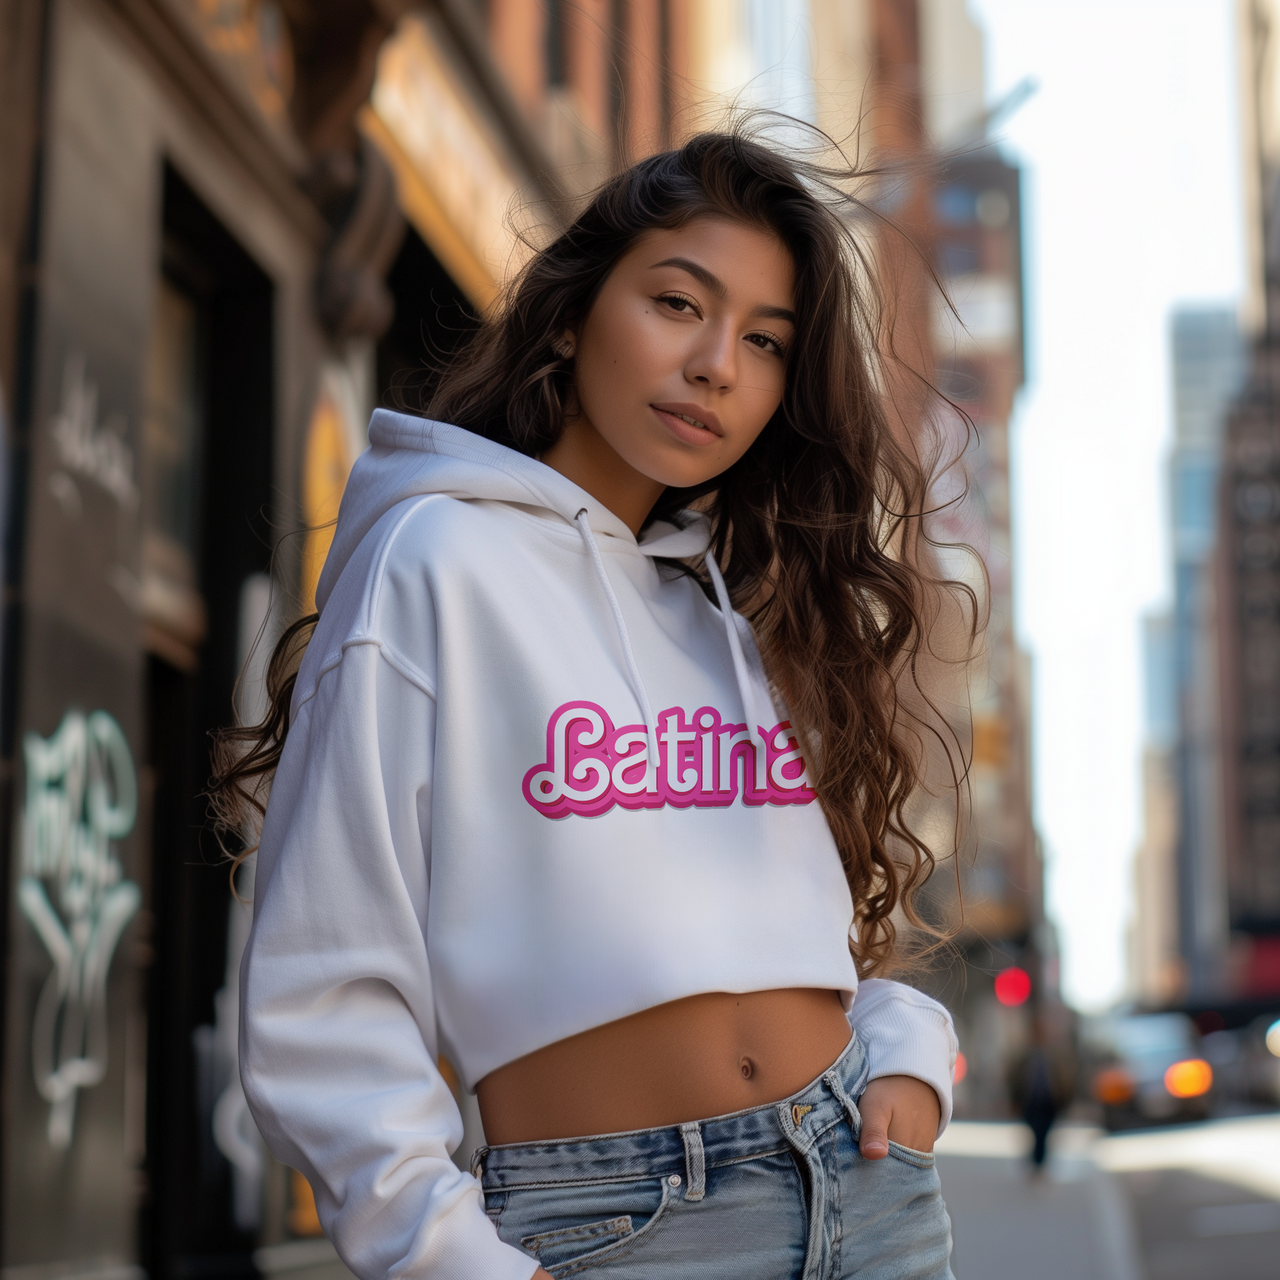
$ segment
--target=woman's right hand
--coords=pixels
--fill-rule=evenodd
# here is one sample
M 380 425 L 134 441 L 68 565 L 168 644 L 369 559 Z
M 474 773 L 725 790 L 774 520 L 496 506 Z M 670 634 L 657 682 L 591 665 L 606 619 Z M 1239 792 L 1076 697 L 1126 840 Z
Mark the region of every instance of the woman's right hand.
M 533 1275 L 532 1280 L 554 1280 L 545 1270 L 540 1267 Z
M 908 1075 L 890 1075 L 871 1080 L 859 1101 L 862 1122 L 859 1145 L 862 1156 L 870 1161 L 887 1157 L 891 1139 L 910 1149 L 922 1152 L 932 1152 L 940 1120 L 940 1101 L 933 1088 L 924 1082 Z

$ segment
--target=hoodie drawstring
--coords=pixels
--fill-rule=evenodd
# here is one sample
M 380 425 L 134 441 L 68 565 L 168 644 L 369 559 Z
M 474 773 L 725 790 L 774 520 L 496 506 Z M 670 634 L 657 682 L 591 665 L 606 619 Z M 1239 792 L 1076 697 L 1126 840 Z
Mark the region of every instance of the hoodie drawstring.
M 724 579 L 712 552 L 708 551 L 704 559 L 713 584 L 725 627 L 739 692 L 748 721 L 748 729 L 754 737 L 757 725 L 749 723 L 757 718 L 753 705 L 752 688 L 745 653 Z
M 656 779 L 659 757 L 656 723 L 649 698 L 635 658 L 624 616 L 606 571 L 601 553 L 589 523 L 587 509 L 578 510 L 575 520 L 594 565 L 597 577 L 608 601 L 623 651 L 629 675 L 645 724 L 648 748 L 648 766 L 646 772 L 646 785 L 648 790 L 656 790 Z
M 649 770 L 646 776 L 649 784 L 655 779 L 659 761 L 656 723 L 651 704 L 634 654 L 624 616 L 605 567 L 598 544 L 590 527 L 587 510 L 583 508 L 576 514 L 575 521 L 592 560 L 598 580 L 609 604 L 623 651 L 631 683 L 644 719 L 648 745 Z M 707 551 L 705 560 L 715 591 L 724 624 L 739 693 L 748 722 L 747 729 L 760 750 L 765 746 L 759 739 L 760 727 L 771 723 L 770 715 L 760 718 L 746 656 L 724 579 L 712 551 Z
M 757 773 L 767 756 L 766 744 L 759 738 L 762 731 L 767 732 L 773 721 L 773 708 L 769 706 L 762 718 L 755 694 L 756 688 L 751 679 L 746 656 L 725 582 L 712 551 L 708 550 L 704 560 L 713 584 L 725 627 L 739 691 L 747 721 L 747 729 L 758 747 Z

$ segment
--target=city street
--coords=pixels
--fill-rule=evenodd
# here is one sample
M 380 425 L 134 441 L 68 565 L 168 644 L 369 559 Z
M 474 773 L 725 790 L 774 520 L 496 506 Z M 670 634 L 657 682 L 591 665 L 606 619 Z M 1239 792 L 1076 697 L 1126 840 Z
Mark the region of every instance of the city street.
M 1030 1136 L 1020 1124 L 954 1123 L 939 1145 L 939 1167 L 955 1233 L 954 1269 L 958 1280 L 1225 1280 L 1273 1280 L 1280 1272 L 1280 1117 L 1264 1115 L 1112 1136 L 1086 1126 L 1063 1126 L 1052 1135 L 1049 1168 L 1041 1178 L 1031 1176 L 1025 1158 Z
M 498 1275 L 778 1275 L 767 1210 L 797 1186 L 787 1161 L 758 1176 L 692 1121 L 763 1103 L 812 1133 L 790 1090 L 828 1070 L 852 1029 L 874 1075 L 918 1075 L 895 1094 L 895 1137 L 931 1132 L 935 1099 L 957 1116 L 937 1147 L 957 1280 L 1280 1280 L 1280 0 L 0 0 L 0 983 L 0 1280 L 471 1280 Z M 562 1138 L 680 1123 L 669 1161 L 582 1173 Z M 867 1203 L 836 1183 L 808 1199 L 817 1241 Z M 903 1274 L 938 1265 L 939 1248 L 874 1221 Z M 745 1227 L 725 1234 L 714 1185 L 731 1160 Z M 1042 1170 L 1019 1117 L 1061 1117 Z

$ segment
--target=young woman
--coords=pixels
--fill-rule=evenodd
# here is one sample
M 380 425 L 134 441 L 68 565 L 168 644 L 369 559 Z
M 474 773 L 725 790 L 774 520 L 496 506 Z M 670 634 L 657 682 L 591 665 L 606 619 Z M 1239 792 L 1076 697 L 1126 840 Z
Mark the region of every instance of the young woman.
M 866 975 L 892 958 L 893 923 L 932 862 L 903 819 L 921 767 L 903 692 L 927 641 L 929 579 L 917 554 L 926 478 L 886 425 L 853 246 L 844 222 L 790 162 L 744 136 L 708 134 L 624 172 L 518 278 L 505 305 L 444 375 L 426 420 L 379 410 L 350 480 L 317 595 L 319 615 L 295 681 L 289 661 L 314 618 L 285 637 L 272 663 L 273 713 L 219 782 L 224 800 L 275 775 L 257 857 L 254 927 L 242 970 L 242 1074 L 246 1095 L 271 1150 L 311 1181 L 324 1229 L 357 1276 L 511 1280 L 596 1273 L 613 1278 L 949 1277 L 949 1228 L 930 1149 L 948 1116 L 955 1040 L 946 1010 L 910 988 Z M 438 1054 L 477 1092 L 487 1141 L 466 1175 L 450 1161 L 462 1127 Z

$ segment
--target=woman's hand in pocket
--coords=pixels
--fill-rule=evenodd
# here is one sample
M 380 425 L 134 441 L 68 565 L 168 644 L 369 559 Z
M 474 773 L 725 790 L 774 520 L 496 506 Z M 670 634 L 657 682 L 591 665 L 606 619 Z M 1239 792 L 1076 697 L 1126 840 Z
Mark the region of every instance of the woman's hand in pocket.
M 911 1076 L 891 1075 L 871 1080 L 858 1102 L 862 1123 L 859 1145 L 863 1158 L 876 1161 L 888 1155 L 890 1139 L 902 1146 L 923 1152 L 932 1151 L 940 1121 L 940 1105 L 937 1095 L 931 1086 Z

